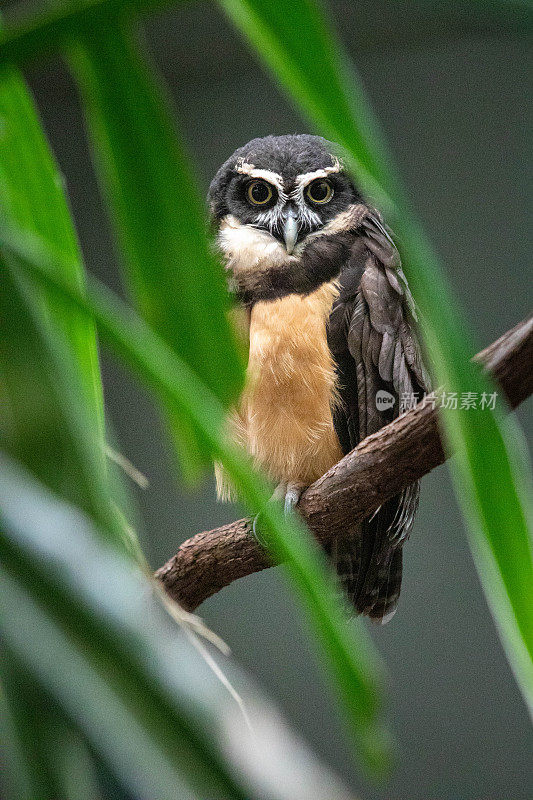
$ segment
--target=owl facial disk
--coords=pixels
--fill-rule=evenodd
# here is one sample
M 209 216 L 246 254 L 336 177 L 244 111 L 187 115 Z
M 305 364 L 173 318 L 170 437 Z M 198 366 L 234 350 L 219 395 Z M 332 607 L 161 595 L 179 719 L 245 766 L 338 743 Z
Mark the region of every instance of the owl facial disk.
M 231 229 L 237 221 L 241 227 L 262 232 L 256 241 L 259 251 L 264 252 L 265 242 L 272 243 L 272 250 L 287 259 L 300 256 L 309 240 L 317 236 L 353 203 L 360 198 L 350 178 L 344 172 L 343 166 L 330 144 L 320 138 L 303 135 L 289 135 L 254 140 L 235 152 L 219 170 L 210 187 L 209 200 L 213 217 L 219 228 L 223 220 L 232 219 Z M 248 235 L 243 234 L 243 240 L 248 241 Z
M 319 231 L 333 216 L 345 207 L 346 181 L 341 174 L 343 168 L 337 159 L 329 166 L 307 172 L 291 177 L 263 168 L 259 168 L 244 159 L 239 159 L 234 168 L 239 177 L 235 178 L 231 192 L 234 202 L 234 214 L 244 224 L 266 231 L 274 238 L 283 244 L 288 255 L 298 250 L 308 236 Z M 330 214 L 327 206 L 331 203 L 335 207 Z M 242 211 L 235 206 L 240 203 Z
M 307 235 L 323 226 L 323 219 L 318 212 L 319 207 L 329 202 L 334 194 L 334 186 L 327 176 L 342 169 L 337 159 L 331 166 L 300 175 L 289 181 L 282 175 L 271 170 L 260 168 L 242 158 L 236 162 L 235 171 L 239 174 L 245 176 L 245 198 L 248 204 L 256 212 L 255 219 L 242 221 L 253 226 L 267 231 L 275 238 L 284 243 L 288 254 L 292 253 L 297 243 Z

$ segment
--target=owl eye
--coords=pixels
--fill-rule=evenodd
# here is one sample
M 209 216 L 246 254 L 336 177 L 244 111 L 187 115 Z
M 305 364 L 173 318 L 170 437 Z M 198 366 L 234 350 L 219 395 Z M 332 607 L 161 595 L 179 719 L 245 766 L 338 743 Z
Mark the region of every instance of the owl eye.
M 265 205 L 273 198 L 273 192 L 270 184 L 263 180 L 254 180 L 248 185 L 247 192 L 247 197 L 250 203 L 254 205 Z
M 332 184 L 327 179 L 318 179 L 311 182 L 306 190 L 306 196 L 313 204 L 324 204 L 330 201 L 334 193 Z

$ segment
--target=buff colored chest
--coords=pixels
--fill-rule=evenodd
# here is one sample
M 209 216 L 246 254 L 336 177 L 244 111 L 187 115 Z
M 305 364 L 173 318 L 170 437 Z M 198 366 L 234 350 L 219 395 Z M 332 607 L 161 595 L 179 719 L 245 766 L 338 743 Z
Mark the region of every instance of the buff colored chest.
M 316 479 L 341 458 L 342 454 L 333 425 L 331 407 L 336 395 L 334 364 L 326 341 L 326 323 L 336 292 L 334 284 L 329 282 L 308 296 L 292 294 L 275 301 L 256 303 L 251 310 L 249 336 L 249 359 L 246 388 L 241 401 L 241 432 L 247 448 L 261 466 L 277 481 L 285 480 L 307 485 Z

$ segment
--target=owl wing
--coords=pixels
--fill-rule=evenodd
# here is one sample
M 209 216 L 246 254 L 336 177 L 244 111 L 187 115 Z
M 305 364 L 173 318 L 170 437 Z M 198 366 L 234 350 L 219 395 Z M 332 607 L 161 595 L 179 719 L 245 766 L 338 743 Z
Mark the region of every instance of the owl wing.
M 378 213 L 369 210 L 357 230 L 349 256 L 339 276 L 340 293 L 332 309 L 328 324 L 328 343 L 335 360 L 340 398 L 334 410 L 334 424 L 343 452 L 347 453 L 368 435 L 377 431 L 398 415 L 401 402 L 420 399 L 429 389 L 430 381 L 423 363 L 415 329 L 416 314 L 413 300 L 401 268 L 399 254 Z M 347 539 L 340 536 L 330 550 L 344 587 L 356 611 L 386 622 L 394 612 L 400 592 L 402 569 L 402 544 L 408 536 L 418 504 L 419 486 L 418 481 L 384 504 L 370 519 L 363 522 L 360 534 Z M 386 402 L 376 402 L 376 396 Z

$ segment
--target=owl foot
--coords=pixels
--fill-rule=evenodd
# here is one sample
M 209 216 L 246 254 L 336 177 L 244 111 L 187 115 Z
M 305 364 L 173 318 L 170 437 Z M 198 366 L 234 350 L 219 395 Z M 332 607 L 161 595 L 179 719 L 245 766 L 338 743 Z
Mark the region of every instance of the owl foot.
M 291 513 L 298 502 L 306 486 L 301 484 L 290 482 L 280 482 L 276 488 L 272 496 L 271 501 L 284 501 L 284 512 L 286 516 Z M 260 523 L 261 512 L 252 519 L 252 532 L 253 536 L 262 547 L 266 548 L 266 542 L 258 530 L 258 526 Z
M 288 482 L 285 486 L 284 499 L 284 510 L 286 515 L 292 511 L 299 501 L 305 487 L 301 484 Z

